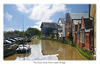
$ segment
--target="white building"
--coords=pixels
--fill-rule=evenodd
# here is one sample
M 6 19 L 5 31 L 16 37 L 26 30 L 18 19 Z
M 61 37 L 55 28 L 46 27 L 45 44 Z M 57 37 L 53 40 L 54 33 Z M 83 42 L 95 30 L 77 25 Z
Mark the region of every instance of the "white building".
M 59 36 L 57 37 L 61 38 L 65 37 L 65 18 L 59 18 L 58 23 L 58 34 Z

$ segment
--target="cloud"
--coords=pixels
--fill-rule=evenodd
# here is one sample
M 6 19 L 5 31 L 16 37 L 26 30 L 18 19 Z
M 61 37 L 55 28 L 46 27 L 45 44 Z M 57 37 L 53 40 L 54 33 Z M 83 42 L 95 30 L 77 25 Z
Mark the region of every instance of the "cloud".
M 8 28 L 4 27 L 4 31 L 16 31 L 14 30 L 22 31 L 22 29 L 20 29 Z
M 16 29 L 12 28 L 4 28 L 4 31 L 14 31 Z
M 11 20 L 13 16 L 7 12 L 5 15 L 5 17 L 9 22 Z
M 66 11 L 66 6 L 63 4 L 57 4 L 53 5 L 49 4 L 51 5 L 40 4 L 38 5 L 34 5 L 33 9 L 32 7 L 32 12 L 30 16 L 29 17 L 34 20 L 45 21 L 53 21 L 51 20 L 50 19 L 50 18 L 54 13 L 59 12 L 60 12 L 64 11 L 62 12 Z
M 33 20 L 37 20 L 38 22 L 34 24 L 37 24 L 38 27 L 39 25 L 38 30 L 40 27 L 41 23 L 44 22 L 50 22 L 54 21 L 50 19 L 53 14 L 57 12 L 65 12 L 67 10 L 65 5 L 63 4 L 53 4 L 55 5 L 48 4 L 50 5 L 45 4 L 41 4 L 37 5 L 38 4 L 34 5 L 33 9 L 32 7 L 32 12 L 29 17 L 29 18 Z M 36 26 L 37 25 L 35 25 L 35 26 Z
M 16 5 L 18 10 L 21 12 L 26 13 L 26 14 L 30 12 L 29 17 L 31 19 L 37 21 L 33 27 L 38 27 L 36 28 L 40 29 L 41 23 L 44 22 L 53 22 L 53 19 L 49 19 L 51 18 L 51 15 L 52 17 L 54 13 L 59 12 L 65 12 L 67 9 L 65 4 L 34 4 L 36 5 L 32 5 L 34 6 L 28 9 L 28 7 L 27 9 L 25 5 Z
M 25 5 L 21 4 L 17 4 L 16 6 L 19 11 L 23 13 L 29 13 L 30 10 L 25 7 Z

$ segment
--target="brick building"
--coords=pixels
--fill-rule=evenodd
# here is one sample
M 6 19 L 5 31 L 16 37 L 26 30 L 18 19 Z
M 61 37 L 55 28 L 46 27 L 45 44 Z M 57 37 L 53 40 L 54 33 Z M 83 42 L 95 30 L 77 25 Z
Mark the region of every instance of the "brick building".
M 68 40 L 67 36 L 71 33 L 69 32 L 72 32 L 72 21 L 71 17 L 69 13 L 66 13 L 65 18 L 65 36 L 66 40 Z
M 88 18 L 83 18 L 82 16 L 81 23 L 80 36 L 80 46 L 81 48 L 86 47 L 89 51 L 93 45 L 93 28 L 92 21 Z

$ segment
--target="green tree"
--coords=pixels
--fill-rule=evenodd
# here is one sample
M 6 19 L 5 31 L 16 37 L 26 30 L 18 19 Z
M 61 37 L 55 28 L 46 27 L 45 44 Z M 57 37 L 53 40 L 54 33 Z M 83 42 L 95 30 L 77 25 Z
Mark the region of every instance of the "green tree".
M 17 36 L 22 37 L 23 37 L 23 31 L 22 31 L 18 33 Z
M 25 32 L 27 37 L 31 37 L 36 35 L 39 36 L 41 35 L 41 31 L 36 28 L 33 28 L 29 27 Z
M 69 40 L 73 42 L 72 32 L 70 32 L 70 33 L 67 37 Z

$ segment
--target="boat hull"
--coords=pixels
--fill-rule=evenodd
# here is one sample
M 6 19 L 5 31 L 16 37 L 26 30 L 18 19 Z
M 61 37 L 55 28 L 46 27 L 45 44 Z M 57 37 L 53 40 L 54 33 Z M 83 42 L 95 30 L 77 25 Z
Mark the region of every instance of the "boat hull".
M 22 54 L 26 53 L 24 54 L 31 52 L 31 48 L 26 50 L 25 49 L 19 50 L 21 49 L 17 50 L 16 49 L 16 53 L 18 54 Z

